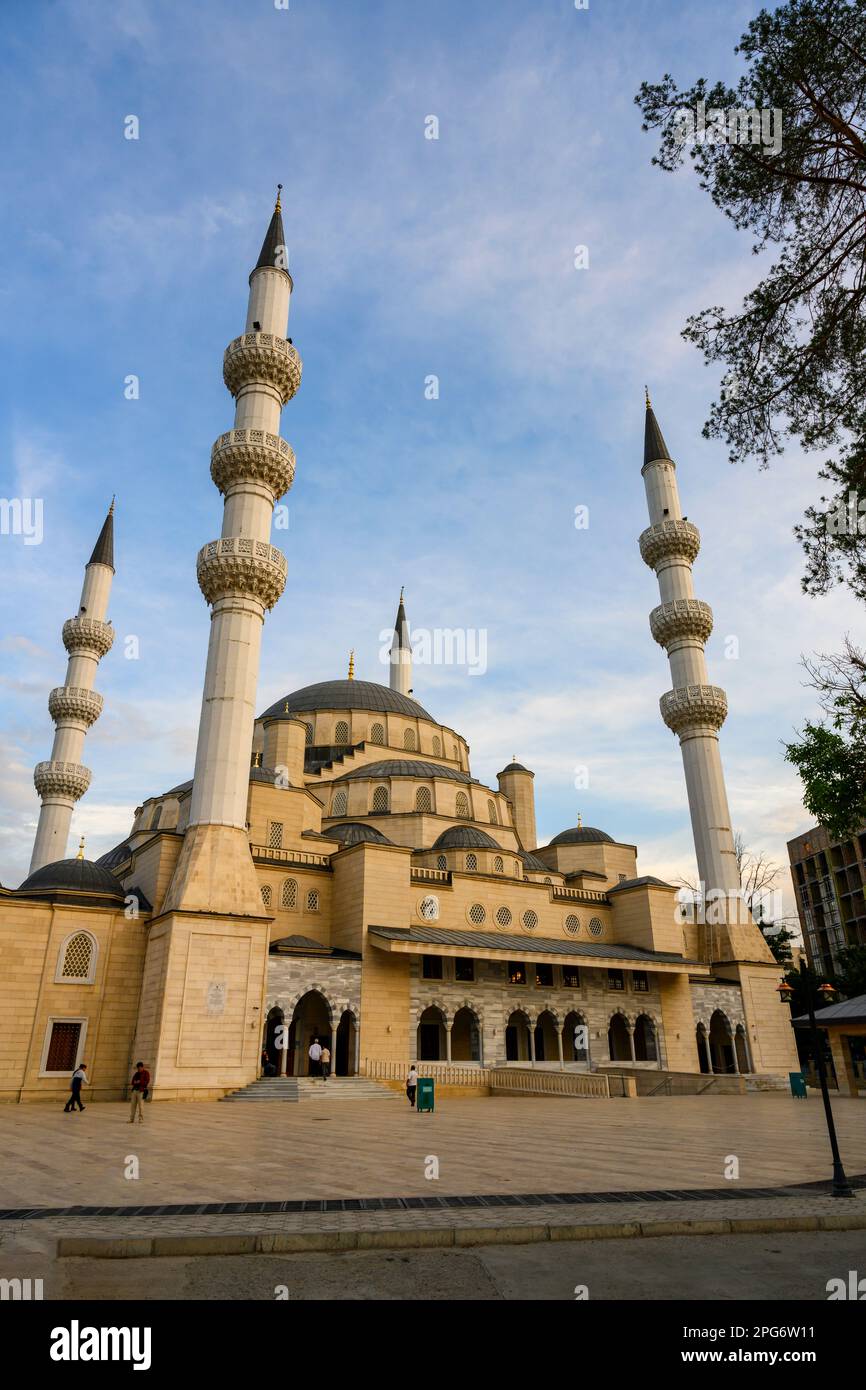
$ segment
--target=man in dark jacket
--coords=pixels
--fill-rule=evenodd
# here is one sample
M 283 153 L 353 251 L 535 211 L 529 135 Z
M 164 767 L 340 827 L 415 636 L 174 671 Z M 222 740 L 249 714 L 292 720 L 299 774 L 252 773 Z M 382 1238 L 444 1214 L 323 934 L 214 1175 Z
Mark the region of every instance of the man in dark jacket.
M 133 1123 L 137 1115 L 139 1122 L 143 1122 L 143 1101 L 148 1097 L 151 1077 L 143 1062 L 139 1061 L 136 1065 L 136 1069 L 131 1080 L 131 1105 L 129 1123 Z

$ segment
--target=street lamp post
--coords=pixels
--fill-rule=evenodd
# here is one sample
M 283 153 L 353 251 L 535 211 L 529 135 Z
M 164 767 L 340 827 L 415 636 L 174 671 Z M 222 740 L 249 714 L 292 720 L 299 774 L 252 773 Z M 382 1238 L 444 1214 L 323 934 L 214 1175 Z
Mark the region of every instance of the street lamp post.
M 832 1196 L 837 1197 L 851 1197 L 855 1195 L 845 1174 L 840 1155 L 828 1089 L 823 1050 L 823 1040 L 819 1035 L 814 1008 L 816 994 L 831 1003 L 836 991 L 831 984 L 816 985 L 814 976 L 809 966 L 803 963 L 798 973 L 803 984 L 825 1115 L 833 1159 L 833 1173 Z M 795 991 L 786 980 L 777 988 L 783 1005 L 789 1003 Z

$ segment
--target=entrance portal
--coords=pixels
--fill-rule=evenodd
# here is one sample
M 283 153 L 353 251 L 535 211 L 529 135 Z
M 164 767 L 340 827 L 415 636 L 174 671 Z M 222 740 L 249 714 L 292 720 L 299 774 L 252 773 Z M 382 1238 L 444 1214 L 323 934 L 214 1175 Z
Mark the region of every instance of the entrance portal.
M 323 996 L 317 991 L 310 991 L 300 999 L 295 1007 L 289 1039 L 290 1053 L 293 1063 L 291 1074 L 302 1076 L 310 1075 L 309 1047 L 316 1038 L 322 1046 L 331 1047 L 331 1029 L 330 1010 Z

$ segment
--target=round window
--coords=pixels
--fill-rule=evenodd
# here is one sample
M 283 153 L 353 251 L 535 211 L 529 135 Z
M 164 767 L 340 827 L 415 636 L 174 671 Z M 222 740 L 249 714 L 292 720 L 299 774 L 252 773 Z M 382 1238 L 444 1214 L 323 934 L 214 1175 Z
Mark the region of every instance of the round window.
M 534 930 L 538 924 L 538 916 L 533 910 L 527 910 L 523 915 L 522 921 L 525 928 L 529 930 Z
M 434 921 L 438 920 L 440 912 L 439 899 L 434 895 L 427 895 L 421 902 L 419 906 L 419 915 L 426 921 Z
M 469 908 L 469 918 L 472 923 L 476 925 L 482 924 L 486 918 L 486 911 L 483 905 L 476 903 Z
M 604 927 L 602 921 L 597 918 L 592 918 L 589 924 L 589 933 L 597 937 L 602 935 L 604 931 Z
M 578 933 L 580 928 L 579 918 L 575 914 L 570 914 L 565 921 L 565 931 L 573 935 Z
M 502 906 L 497 911 L 496 916 L 496 920 L 499 926 L 509 926 L 512 922 L 512 913 L 506 906 Z

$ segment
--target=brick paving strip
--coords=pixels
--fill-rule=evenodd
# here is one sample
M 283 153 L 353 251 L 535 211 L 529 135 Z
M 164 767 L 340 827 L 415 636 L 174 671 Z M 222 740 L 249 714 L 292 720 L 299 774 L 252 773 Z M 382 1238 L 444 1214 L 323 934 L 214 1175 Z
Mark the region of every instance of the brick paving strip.
M 699 1189 L 679 1191 L 390 1198 L 208 1204 L 167 1207 L 24 1209 L 0 1213 L 21 1234 L 29 1228 L 57 1238 L 58 1257 L 135 1258 L 156 1256 L 229 1255 L 386 1249 L 462 1247 L 488 1244 L 665 1236 L 851 1230 L 866 1230 L 866 1206 L 861 1199 L 833 1199 L 827 1183 L 808 1183 L 784 1189 Z M 866 1189 L 866 1175 L 851 1179 L 859 1198 Z

